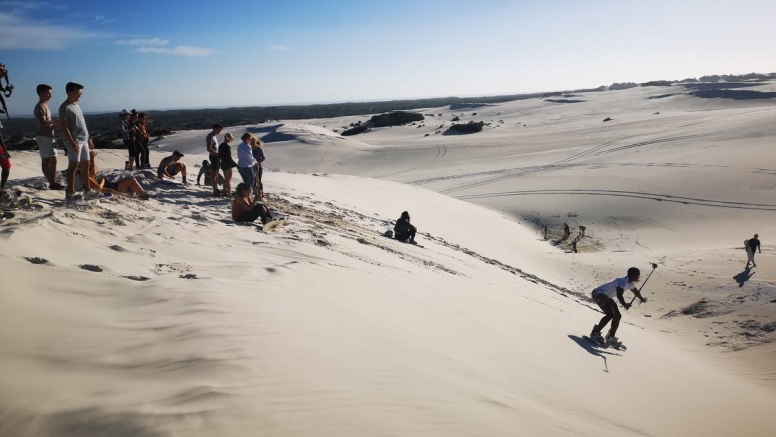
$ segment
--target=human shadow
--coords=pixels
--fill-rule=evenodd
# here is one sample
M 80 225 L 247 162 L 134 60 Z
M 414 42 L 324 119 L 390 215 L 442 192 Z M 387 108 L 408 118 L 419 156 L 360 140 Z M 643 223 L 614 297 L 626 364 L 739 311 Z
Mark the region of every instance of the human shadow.
M 738 284 L 740 289 L 741 288 L 742 288 L 747 281 L 753 276 L 755 272 L 751 271 L 751 268 L 747 266 L 743 271 L 732 277 Z
M 592 355 L 603 358 L 604 364 L 604 372 L 608 373 L 608 366 L 607 359 L 606 355 L 617 356 L 622 356 L 616 353 L 606 351 L 604 348 L 597 346 L 590 341 L 578 336 L 574 335 L 568 335 L 569 338 Z

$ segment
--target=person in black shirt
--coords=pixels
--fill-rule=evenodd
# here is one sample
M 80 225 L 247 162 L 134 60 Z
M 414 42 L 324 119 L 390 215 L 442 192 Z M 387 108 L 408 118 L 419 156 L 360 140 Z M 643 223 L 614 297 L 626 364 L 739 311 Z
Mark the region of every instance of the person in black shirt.
M 752 267 L 756 267 L 754 260 L 755 255 L 755 251 L 759 251 L 761 253 L 760 245 L 760 241 L 758 238 L 758 234 L 755 234 L 753 238 L 749 239 L 747 243 L 747 256 L 748 254 L 747 269 L 750 263 L 752 264 Z
M 403 242 L 407 242 L 413 244 L 417 244 L 415 241 L 416 229 L 410 222 L 410 216 L 408 212 L 404 211 L 401 215 L 400 219 L 398 219 L 394 227 L 395 239 Z

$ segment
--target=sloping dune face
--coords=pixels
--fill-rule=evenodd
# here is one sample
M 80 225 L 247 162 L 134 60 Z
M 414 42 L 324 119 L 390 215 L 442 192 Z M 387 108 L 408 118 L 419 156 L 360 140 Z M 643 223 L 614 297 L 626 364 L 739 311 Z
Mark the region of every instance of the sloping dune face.
M 770 435 L 776 424 L 771 411 L 776 399 L 771 391 L 723 372 L 633 318 L 620 329 L 632 348 L 626 352 L 595 348 L 581 337 L 599 316 L 583 292 L 562 286 L 568 279 L 547 265 L 553 252 L 528 229 L 503 215 L 416 187 L 357 177 L 273 173 L 268 186 L 273 211 L 286 216 L 286 224 L 266 233 L 225 220 L 226 204 L 212 201 L 195 188 L 152 187 L 159 195 L 151 204 L 117 198 L 74 208 L 56 208 L 20 213 L 22 220 L 1 227 L 3 291 L 0 295 L 0 435 L 50 436 L 397 435 L 671 435 Z M 418 247 L 383 237 L 405 205 L 412 205 L 413 222 L 419 226 Z

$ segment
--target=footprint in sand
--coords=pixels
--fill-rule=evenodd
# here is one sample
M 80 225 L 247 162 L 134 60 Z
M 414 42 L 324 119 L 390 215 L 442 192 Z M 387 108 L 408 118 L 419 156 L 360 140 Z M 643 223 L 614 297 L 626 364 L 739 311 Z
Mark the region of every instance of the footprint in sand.
M 146 281 L 150 280 L 150 278 L 142 276 L 124 276 L 124 278 L 135 281 Z
M 31 263 L 36 265 L 49 264 L 49 262 L 47 259 L 38 257 L 25 257 L 25 261 L 26 260 Z
M 192 274 L 191 273 L 187 274 L 179 275 L 179 278 L 186 279 L 198 279 L 196 274 Z
M 111 245 L 109 248 L 115 251 L 120 252 L 128 252 L 128 250 L 118 245 Z
M 78 266 L 82 269 L 93 272 L 103 272 L 103 270 L 100 266 L 87 264 L 86 264 Z

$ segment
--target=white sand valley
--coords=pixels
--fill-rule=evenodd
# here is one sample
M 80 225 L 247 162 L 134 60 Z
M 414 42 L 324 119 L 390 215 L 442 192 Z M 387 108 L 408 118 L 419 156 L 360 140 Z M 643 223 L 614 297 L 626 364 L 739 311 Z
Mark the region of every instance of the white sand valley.
M 774 161 L 776 102 L 667 96 L 664 88 L 637 88 L 623 91 L 578 94 L 579 103 L 553 103 L 537 99 L 467 109 L 429 108 L 423 126 L 395 126 L 344 138 L 333 132 L 367 116 L 226 128 L 236 135 L 252 131 L 266 140 L 265 183 L 269 205 L 287 217 L 287 224 L 268 233 L 230 221 L 228 200 L 210 198 L 206 187 L 165 185 L 139 174 L 157 199 L 146 202 L 112 197 L 98 203 L 63 205 L 62 194 L 35 189 L 40 182 L 37 152 L 15 152 L 11 181 L 46 207 L 41 211 L 18 211 L 16 219 L 0 226 L 0 364 L 0 436 L 134 436 L 451 435 L 770 436 L 776 428 L 774 372 L 776 304 Z M 593 288 L 637 265 L 645 279 L 651 261 L 660 264 L 644 290 L 650 301 L 626 311 L 618 334 L 629 350 L 597 349 L 582 339 L 602 315 L 586 297 Z M 192 181 L 204 156 L 204 131 L 187 131 L 156 141 L 152 162 L 173 150 L 183 151 Z M 418 248 L 380 236 L 407 209 L 421 232 Z M 492 123 L 478 134 L 449 136 L 435 133 L 453 117 Z M 765 244 L 756 269 L 745 272 L 742 241 L 757 231 Z M 588 227 L 575 255 L 559 234 L 562 222 Z M 120 168 L 124 159 L 122 151 L 102 151 L 98 157 L 101 169 Z M 550 224 L 552 237 L 546 242 L 539 229 Z

